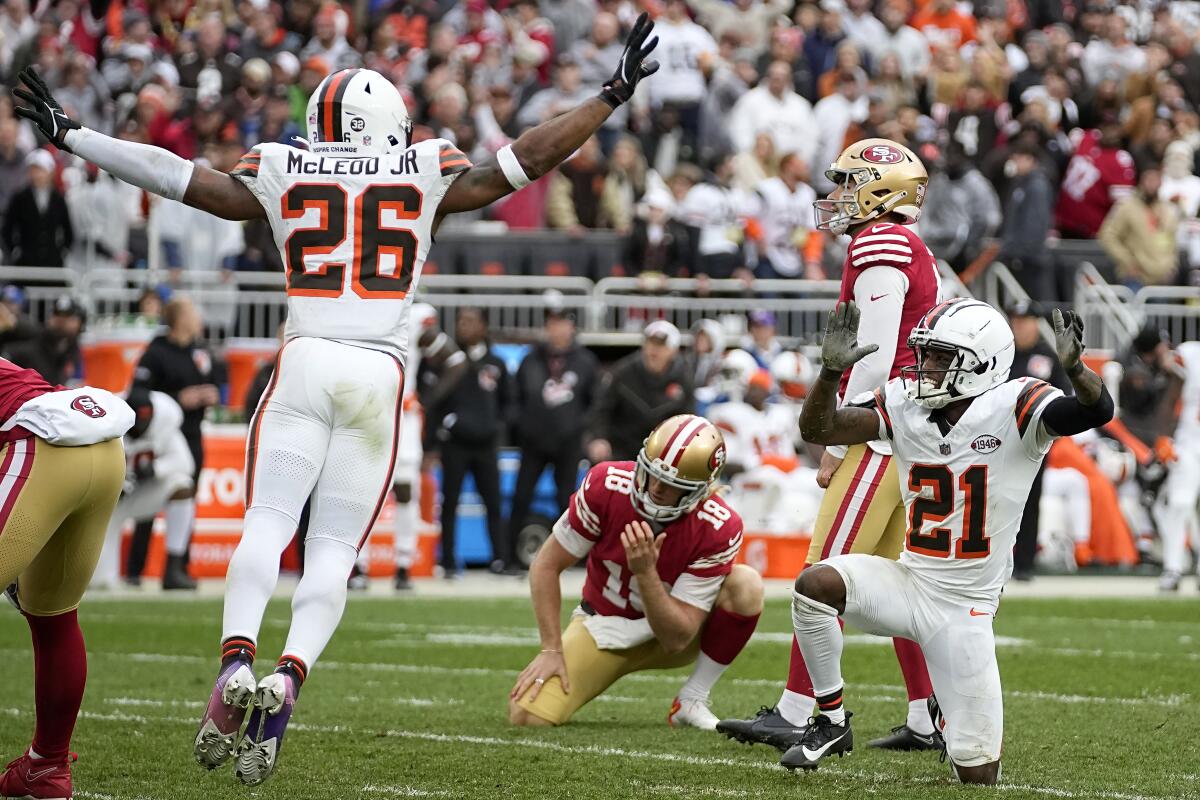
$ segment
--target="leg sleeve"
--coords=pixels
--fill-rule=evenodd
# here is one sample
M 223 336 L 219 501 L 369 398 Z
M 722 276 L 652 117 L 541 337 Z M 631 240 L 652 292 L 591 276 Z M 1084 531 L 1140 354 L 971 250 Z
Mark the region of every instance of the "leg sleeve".
M 829 559 L 820 563 L 834 569 L 840 574 L 846 587 L 846 608 L 842 616 L 846 623 L 862 631 L 876 635 L 917 639 L 913 605 L 914 590 L 908 570 L 897 562 L 882 557 L 863 554 L 847 554 Z

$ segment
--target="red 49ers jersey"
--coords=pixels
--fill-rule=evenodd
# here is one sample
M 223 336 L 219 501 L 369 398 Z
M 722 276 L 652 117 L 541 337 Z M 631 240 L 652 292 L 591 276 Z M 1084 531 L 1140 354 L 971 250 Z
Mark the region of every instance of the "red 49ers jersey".
M 60 388 L 50 385 L 34 370 L 22 368 L 5 359 L 0 358 L 0 423 L 6 422 L 14 414 L 29 400 Z M 18 425 L 11 430 L 0 433 L 0 444 L 27 438 L 33 435 L 29 431 Z
M 1136 171 L 1132 156 L 1124 149 L 1100 147 L 1098 131 L 1088 131 L 1080 141 L 1075 153 L 1069 161 L 1056 204 L 1056 223 L 1059 229 L 1091 238 L 1095 237 L 1114 202 L 1112 191 L 1114 187 L 1132 187 L 1136 182 Z
M 587 574 L 582 597 L 599 615 L 638 619 L 645 616 L 637 585 L 627 564 L 621 534 L 629 522 L 644 521 L 630 502 L 636 462 L 630 461 L 599 463 L 589 471 L 554 528 L 554 536 L 567 551 L 580 558 L 587 557 Z M 725 576 L 729 574 L 742 542 L 742 518 L 717 495 L 702 501 L 692 512 L 666 525 L 657 567 L 659 576 L 673 597 L 707 611 L 713 607 Z
M 915 357 L 906 344 L 912 329 L 925 313 L 941 300 L 940 277 L 934 256 L 922 239 L 909 227 L 895 223 L 885 222 L 870 225 L 857 233 L 851 240 L 843 269 L 839 303 L 855 300 L 855 284 L 859 276 L 869 268 L 882 266 L 895 268 L 904 274 L 908 283 L 898 330 L 895 354 L 888 379 L 899 377 L 901 368 L 915 364 Z M 851 373 L 848 369 L 843 376 L 838 390 L 844 394 Z

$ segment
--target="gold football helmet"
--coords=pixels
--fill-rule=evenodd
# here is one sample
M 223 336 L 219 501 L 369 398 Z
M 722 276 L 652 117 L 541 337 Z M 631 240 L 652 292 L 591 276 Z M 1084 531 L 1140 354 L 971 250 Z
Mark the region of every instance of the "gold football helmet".
M 840 235 L 851 225 L 870 221 L 890 212 L 901 215 L 910 224 L 919 220 L 928 182 L 927 170 L 917 156 L 906 147 L 888 139 L 874 138 L 860 141 L 848 146 L 825 172 L 826 177 L 838 185 L 830 197 L 814 201 L 816 228 Z
M 654 428 L 639 451 L 631 500 L 636 510 L 649 520 L 661 522 L 672 521 L 689 512 L 710 495 L 725 465 L 726 451 L 722 434 L 717 427 L 702 417 L 685 414 L 669 418 Z M 652 499 L 650 489 L 650 476 L 684 492 L 675 505 L 660 505 Z

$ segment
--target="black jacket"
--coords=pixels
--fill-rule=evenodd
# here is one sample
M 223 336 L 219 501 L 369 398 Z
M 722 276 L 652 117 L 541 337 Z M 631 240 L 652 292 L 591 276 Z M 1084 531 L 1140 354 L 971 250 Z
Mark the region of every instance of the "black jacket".
M 452 389 L 433 407 L 426 410 L 426 450 L 441 442 L 451 442 L 462 445 L 483 447 L 496 445 L 507 425 L 513 396 L 512 381 L 503 361 L 495 355 L 487 345 L 479 345 L 473 348 L 463 348 L 468 360 L 466 369 L 450 378 L 456 382 Z
M 51 385 L 62 385 L 75 375 L 81 363 L 81 353 L 77 338 L 68 339 L 57 335 L 48 330 L 44 330 L 34 338 L 12 343 L 5 350 L 4 357 L 21 367 L 35 370 Z
M 627 356 L 616 364 L 600 392 L 591 427 L 592 435 L 610 442 L 613 460 L 629 460 L 635 458 L 644 440 L 654 426 L 672 416 L 691 412 L 694 406 L 693 381 L 683 357 L 676 357 L 663 375 L 650 374 L 644 365 L 642 354 L 638 351 Z
M 526 356 L 519 367 L 516 378 L 517 418 L 517 433 L 522 447 L 553 453 L 569 445 L 580 447 L 588 415 L 596 393 L 597 377 L 597 360 L 593 353 L 577 344 L 565 351 L 555 352 L 546 343 L 538 343 Z
M 4 217 L 2 235 L 4 247 L 8 253 L 10 263 L 16 266 L 34 266 L 63 267 L 65 253 L 73 243 L 73 231 L 66 203 L 62 194 L 52 189 L 44 212 L 38 209 L 33 188 L 28 186 L 13 196 Z
M 1070 396 L 1075 392 L 1053 348 L 1043 340 L 1039 340 L 1030 350 L 1016 349 L 1009 378 L 1031 377 L 1046 381 Z
M 178 401 L 180 391 L 191 386 L 210 384 L 221 386 L 226 380 L 224 365 L 213 358 L 205 346 L 197 342 L 182 347 L 174 343 L 165 334 L 157 337 L 150 342 L 137 365 L 134 376 L 134 385 L 142 385 L 151 390 L 163 392 Z M 183 411 L 182 431 L 188 439 L 199 438 L 201 423 L 205 414 L 205 407 Z
M 1167 401 L 1171 380 L 1169 375 L 1156 363 L 1149 364 L 1135 353 L 1129 352 L 1121 359 L 1123 371 L 1119 392 L 1120 403 L 1119 418 L 1136 437 L 1148 446 L 1153 447 L 1158 437 L 1168 432 L 1164 426 L 1164 405 Z

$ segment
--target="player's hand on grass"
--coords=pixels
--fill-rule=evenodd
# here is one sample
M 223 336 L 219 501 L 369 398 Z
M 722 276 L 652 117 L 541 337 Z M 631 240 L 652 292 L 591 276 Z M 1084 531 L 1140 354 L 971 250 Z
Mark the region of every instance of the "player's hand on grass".
M 657 561 L 665 535 L 656 538 L 653 530 L 647 522 L 639 520 L 628 524 L 621 535 L 621 541 L 625 551 L 627 564 L 631 572 L 638 575 L 656 572 Z
M 530 691 L 529 701 L 535 700 L 546 681 L 555 676 L 559 677 L 564 693 L 569 693 L 570 689 L 565 660 L 561 650 L 551 650 L 547 649 L 538 654 L 533 660 L 520 674 L 510 694 L 510 699 L 520 699 L 526 691 Z
M 599 96 L 614 109 L 631 99 L 638 82 L 658 70 L 659 66 L 657 61 L 646 59 L 658 44 L 657 36 L 647 41 L 654 27 L 654 22 L 650 20 L 647 13 L 642 13 L 636 21 L 630 33 L 614 74 L 603 86 Z
M 855 363 L 878 349 L 878 345 L 872 344 L 860 347 L 857 343 L 857 333 L 861 311 L 853 301 L 838 304 L 829 316 L 822 344 L 821 360 L 824 368 L 840 373 L 848 369 Z
M 1055 338 L 1056 349 L 1060 362 L 1069 375 L 1080 367 L 1083 350 L 1083 332 L 1084 326 L 1081 317 L 1069 310 L 1065 315 L 1057 308 L 1052 311 L 1052 320 Z
M 68 130 L 81 128 L 80 124 L 68 117 L 34 67 L 28 67 L 20 73 L 19 77 L 27 88 L 18 87 L 12 90 L 15 96 L 26 103 L 26 107 L 16 106 L 13 111 L 19 116 L 29 120 L 54 144 L 65 149 L 63 138 Z

